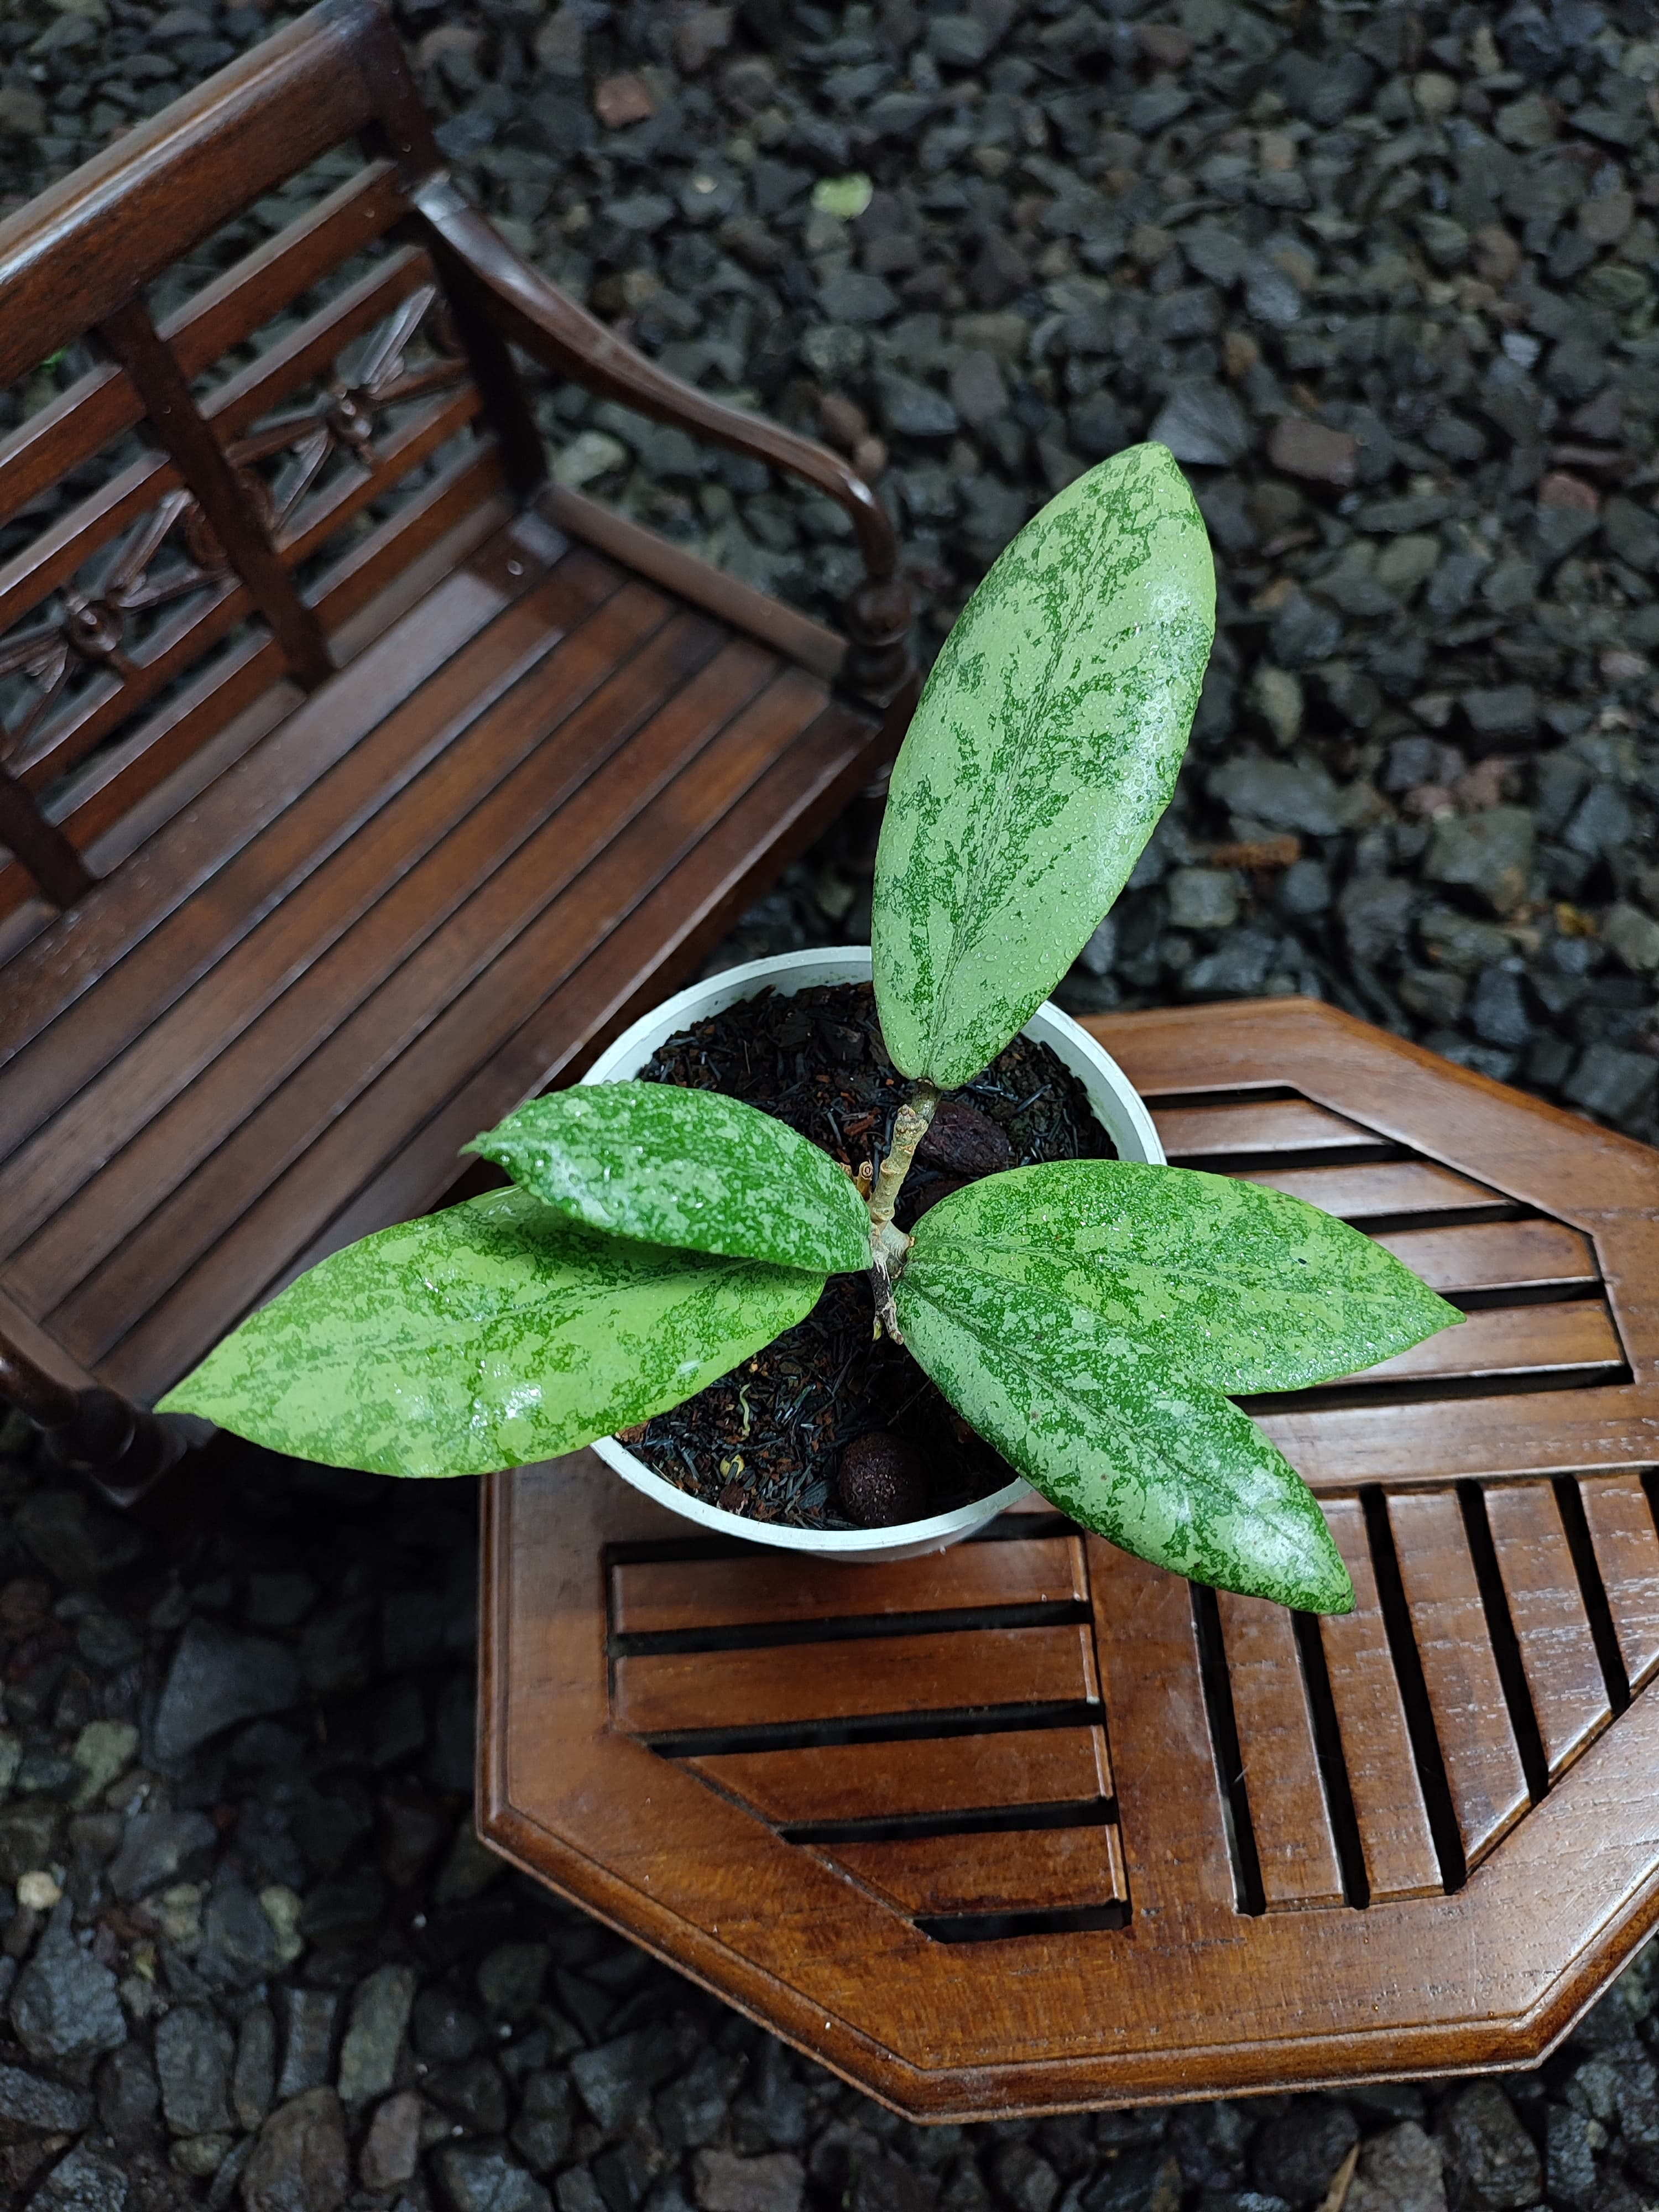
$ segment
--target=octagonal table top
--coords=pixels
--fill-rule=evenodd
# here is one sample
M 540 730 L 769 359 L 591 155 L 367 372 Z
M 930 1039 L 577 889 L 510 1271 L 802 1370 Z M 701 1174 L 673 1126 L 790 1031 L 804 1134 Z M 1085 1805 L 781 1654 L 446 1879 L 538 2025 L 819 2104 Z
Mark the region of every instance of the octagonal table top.
M 489 1480 L 485 1528 L 480 1830 L 495 1847 L 882 2100 L 916 2119 L 956 2120 L 1532 2063 L 1571 2026 L 1659 1917 L 1659 1155 L 1310 1001 L 1277 1000 L 1097 1018 L 1088 1024 L 1147 1098 L 1171 1159 L 1289 1189 L 1367 1229 L 1467 1310 L 1467 1322 L 1347 1384 L 1247 1403 L 1319 1494 L 1356 1584 L 1356 1613 L 1324 1621 L 1189 1585 L 1079 1531 L 1036 1500 L 954 1550 L 897 1566 L 845 1566 L 702 1540 L 583 1454 Z

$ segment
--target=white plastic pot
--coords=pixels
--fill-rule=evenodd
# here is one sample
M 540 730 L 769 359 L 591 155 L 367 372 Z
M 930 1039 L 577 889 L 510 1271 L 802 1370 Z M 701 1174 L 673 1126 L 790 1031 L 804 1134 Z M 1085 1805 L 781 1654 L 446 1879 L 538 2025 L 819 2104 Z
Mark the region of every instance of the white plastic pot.
M 902 1560 L 944 1549 L 982 1526 L 1024 1493 L 1027 1486 L 1020 1479 L 966 1506 L 921 1521 L 873 1529 L 817 1530 L 757 1522 L 707 1504 L 663 1480 L 613 1437 L 597 1441 L 592 1448 L 617 1474 L 659 1504 L 704 1528 L 751 1543 L 849 1562 Z M 669 1037 L 769 987 L 784 997 L 816 987 L 869 981 L 872 970 L 871 948 L 861 946 L 807 951 L 775 956 L 740 965 L 680 992 L 634 1024 L 597 1060 L 582 1080 L 590 1083 L 632 1079 Z M 1048 1002 L 1025 1024 L 1024 1035 L 1051 1048 L 1083 1084 L 1094 1112 L 1124 1160 L 1162 1165 L 1164 1157 L 1152 1117 L 1115 1062 L 1075 1021 Z

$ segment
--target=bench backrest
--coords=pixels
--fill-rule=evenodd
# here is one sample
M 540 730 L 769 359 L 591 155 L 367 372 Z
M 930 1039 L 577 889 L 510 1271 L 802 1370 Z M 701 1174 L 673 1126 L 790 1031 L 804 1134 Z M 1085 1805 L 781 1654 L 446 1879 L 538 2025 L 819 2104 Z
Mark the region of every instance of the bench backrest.
M 540 472 L 540 446 L 507 347 L 456 286 L 447 291 L 410 191 L 443 165 L 398 39 L 376 0 L 326 0 L 0 224 L 0 393 L 28 380 L 77 340 L 88 340 L 98 363 L 0 435 L 0 924 L 40 896 L 64 908 L 118 859 L 146 801 L 201 751 L 264 712 L 284 677 L 312 689 L 331 672 L 330 635 L 503 488 L 526 491 Z M 337 188 L 155 320 L 146 294 L 177 264 L 266 228 L 258 203 L 322 160 L 340 174 Z

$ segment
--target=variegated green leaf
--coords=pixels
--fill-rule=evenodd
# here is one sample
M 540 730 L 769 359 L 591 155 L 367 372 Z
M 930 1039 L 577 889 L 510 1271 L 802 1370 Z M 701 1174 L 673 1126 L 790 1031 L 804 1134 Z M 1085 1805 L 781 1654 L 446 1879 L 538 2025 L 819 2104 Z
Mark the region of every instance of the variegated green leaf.
M 1027 1480 L 1064 1511 L 1130 1553 L 1198 1581 L 1313 1611 L 1342 1613 L 1354 1605 L 1350 1578 L 1313 1494 L 1261 1431 L 1220 1392 L 1151 1358 L 1126 1331 L 1050 1293 L 925 1255 L 916 1248 L 897 1287 L 897 1306 L 908 1348 L 957 1409 Z
M 695 1251 L 756 1259 L 824 1273 L 860 1273 L 870 1266 L 869 1215 L 848 1176 L 823 1151 L 777 1119 L 720 1093 L 664 1084 L 621 1081 L 582 1086 L 532 1100 L 465 1148 L 498 1164 L 521 1187 L 563 1215 L 602 1231 Z
M 1144 443 L 1083 475 L 1044 507 L 1001 555 L 968 604 L 940 653 L 895 765 L 878 852 L 872 927 L 875 988 L 888 1050 L 902 1072 L 951 1089 L 985 1068 L 1049 994 L 1116 896 L 1172 793 L 1213 635 L 1215 580 L 1205 528 L 1188 487 L 1166 447 Z
M 1302 1388 L 1371 1366 L 1464 1317 L 1372 1239 L 1303 1200 L 1242 1181 L 1187 1170 L 1102 1161 L 1065 1161 L 1000 1173 L 963 1188 L 930 1209 L 915 1226 L 916 1258 L 950 1261 L 1085 1307 L 1163 1363 L 1231 1395 Z
M 566 1451 L 682 1402 L 805 1316 L 823 1290 L 823 1274 L 639 1243 L 572 1224 L 520 1190 L 499 1191 L 371 1236 L 322 1261 L 240 1328 L 162 1401 L 162 1410 L 196 1413 L 271 1449 L 332 1464 L 399 1475 L 459 1475 L 525 1464 Z

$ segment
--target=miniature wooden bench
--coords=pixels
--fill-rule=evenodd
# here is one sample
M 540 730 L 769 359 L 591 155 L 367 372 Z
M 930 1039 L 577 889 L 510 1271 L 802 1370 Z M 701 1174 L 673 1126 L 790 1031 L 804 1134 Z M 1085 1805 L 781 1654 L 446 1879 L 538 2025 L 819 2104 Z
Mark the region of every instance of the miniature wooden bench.
M 0 393 L 82 336 L 106 357 L 0 441 L 0 1391 L 54 1431 L 63 1456 L 131 1492 L 180 1442 L 143 1410 L 249 1310 L 325 1251 L 441 1200 L 467 1138 L 592 1054 L 609 1034 L 677 987 L 736 914 L 890 758 L 910 700 L 907 603 L 886 512 L 837 456 L 664 374 L 520 262 L 449 181 L 396 36 L 374 0 L 327 0 L 0 225 Z M 866 569 L 842 638 L 549 478 L 515 348 L 560 377 L 806 480 L 848 514 Z M 316 204 L 155 323 L 145 299 L 156 280 L 319 156 L 349 172 Z
M 1349 1383 L 1252 1407 L 1322 1498 L 1359 1597 L 1354 1614 L 1322 1621 L 1190 1587 L 1040 1510 L 1007 1514 L 981 1539 L 911 1565 L 848 1568 L 696 1540 L 586 1454 L 487 1483 L 479 1822 L 495 1847 L 877 2097 L 917 2119 L 951 2120 L 1531 2064 L 1563 2033 L 1659 1918 L 1659 1576 L 1653 1465 L 1659 1458 L 1659 1156 L 1310 1002 L 1285 1000 L 1107 1018 L 1089 1023 L 1148 1099 L 1170 1159 L 1289 1189 L 1367 1229 L 1468 1311 L 1467 1322 Z

